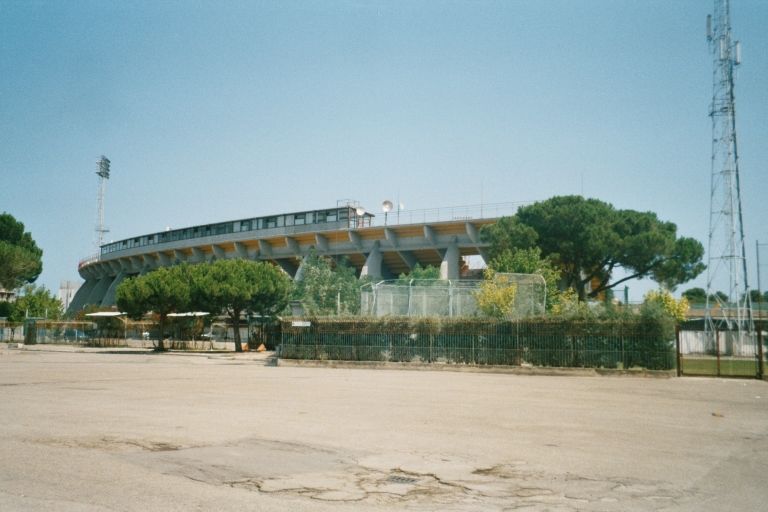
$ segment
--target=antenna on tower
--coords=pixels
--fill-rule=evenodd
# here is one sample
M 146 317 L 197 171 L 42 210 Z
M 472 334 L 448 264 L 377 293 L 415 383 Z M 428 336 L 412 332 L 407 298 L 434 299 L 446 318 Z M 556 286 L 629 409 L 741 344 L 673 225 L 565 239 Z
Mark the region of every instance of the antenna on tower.
M 108 180 L 110 176 L 110 161 L 106 156 L 102 155 L 97 163 L 97 169 L 96 173 L 99 178 L 97 201 L 97 205 L 98 211 L 97 216 L 96 239 L 97 251 L 103 243 L 104 235 L 109 231 L 104 225 L 104 198 L 106 186 L 106 180 Z
M 713 58 L 713 94 L 710 112 L 712 123 L 711 183 L 708 252 L 706 318 L 705 329 L 712 336 L 719 327 L 734 332 L 741 342 L 743 335 L 754 332 L 754 324 L 748 283 L 739 177 L 739 165 L 735 117 L 734 86 L 734 70 L 740 63 L 740 44 L 731 40 L 730 0 L 715 0 L 714 15 L 707 18 L 707 37 Z

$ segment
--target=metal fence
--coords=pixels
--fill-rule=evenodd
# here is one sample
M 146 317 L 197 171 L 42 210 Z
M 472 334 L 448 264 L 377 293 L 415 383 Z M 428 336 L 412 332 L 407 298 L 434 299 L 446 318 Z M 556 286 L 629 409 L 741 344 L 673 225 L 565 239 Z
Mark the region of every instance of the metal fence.
M 755 330 L 751 332 L 741 332 L 723 329 L 712 331 L 705 330 L 703 320 L 686 321 L 681 325 L 677 335 L 678 349 L 678 366 L 680 375 L 764 378 L 766 366 L 766 326 L 764 321 L 755 323 Z
M 149 340 L 153 324 L 149 322 L 137 322 L 114 318 L 97 321 L 58 321 L 35 318 L 16 323 L 0 321 L 0 342 L 21 342 L 25 344 L 76 344 L 96 346 L 118 346 L 127 345 L 130 340 L 143 342 Z M 142 345 L 151 345 L 151 341 Z
M 403 279 L 399 280 L 387 280 L 366 286 L 361 291 L 361 315 L 379 317 L 471 317 L 481 315 L 478 307 L 477 294 L 481 292 L 482 280 Z M 546 301 L 546 285 L 542 276 L 534 274 L 518 274 L 507 273 L 496 275 L 496 280 L 516 289 L 512 309 L 511 318 L 522 318 L 544 314 Z
M 284 321 L 282 328 L 282 340 L 278 356 L 288 359 L 367 361 L 523 366 L 671 370 L 676 366 L 674 334 L 670 340 L 659 336 L 639 322 L 506 321 L 472 320 L 398 319 L 369 322 L 351 319 L 339 320 Z
M 24 331 L 22 323 L 17 323 L 0 320 L 0 342 L 23 342 L 24 338 Z
M 504 203 L 490 203 L 456 206 L 422 209 L 405 209 L 396 204 L 393 210 L 384 215 L 377 216 L 375 220 L 378 225 L 403 225 L 421 223 L 480 219 L 495 218 L 514 215 L 520 207 L 530 203 L 528 202 L 506 202 Z
M 14 322 L 0 321 L 0 342 L 22 342 L 26 344 L 47 343 L 83 343 L 92 338 L 97 331 L 96 324 L 89 322 L 57 321 L 38 319 L 28 319 L 23 322 Z
M 41 319 L 28 319 L 23 322 L 11 322 L 0 320 L 0 342 L 17 342 L 27 344 L 75 344 L 98 347 L 118 347 L 153 348 L 157 345 L 158 330 L 157 323 L 150 321 L 135 321 L 120 317 L 104 317 L 94 321 L 57 321 Z M 212 325 L 206 326 L 192 318 L 181 317 L 167 321 L 164 338 L 167 348 L 182 350 L 229 350 L 234 348 L 234 327 L 225 319 L 214 321 Z M 262 344 L 271 351 L 279 341 L 279 324 L 243 319 L 240 329 L 241 340 L 253 350 Z
M 382 281 L 363 288 L 361 292 L 361 315 L 366 316 L 414 316 L 418 317 L 441 316 L 449 317 L 462 316 L 473 316 L 477 314 L 477 303 L 474 295 L 478 289 L 479 281 L 462 280 L 454 281 L 450 280 L 428 279 L 407 281 L 399 280 Z

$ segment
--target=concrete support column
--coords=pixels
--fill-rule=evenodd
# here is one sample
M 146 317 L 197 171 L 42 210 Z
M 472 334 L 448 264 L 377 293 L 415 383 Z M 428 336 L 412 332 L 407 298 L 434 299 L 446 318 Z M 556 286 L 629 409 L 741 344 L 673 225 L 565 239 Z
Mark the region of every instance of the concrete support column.
M 90 304 L 101 305 L 107 291 L 113 280 L 113 277 L 109 276 L 102 276 L 98 281 L 96 285 L 88 296 L 83 306 L 90 305 Z
M 305 266 L 305 264 L 308 258 L 308 255 L 305 255 L 302 259 L 302 260 L 293 278 L 295 282 L 296 281 L 300 281 L 304 278 L 303 277 Z
M 459 252 L 457 240 L 454 238 L 448 246 L 440 266 L 440 279 L 449 280 L 454 280 L 459 279 Z
M 274 262 L 282 268 L 282 270 L 292 277 L 296 275 L 297 269 L 296 265 L 291 262 L 290 260 L 286 259 L 275 259 Z
M 84 282 L 75 294 L 66 313 L 69 315 L 76 313 L 84 307 L 89 296 L 98 282 L 98 278 L 90 277 Z
M 110 307 L 116 305 L 115 298 L 115 292 L 117 287 L 127 276 L 127 274 L 120 272 L 114 279 L 107 290 L 101 304 L 102 307 Z
M 374 243 L 365 263 L 362 268 L 360 276 L 361 278 L 366 276 L 375 279 L 382 279 L 382 266 L 383 260 L 380 248 L 379 242 L 377 239 Z
M 214 257 L 213 259 L 218 260 L 226 259 L 226 254 L 225 250 L 221 247 L 217 245 L 213 244 L 215 245 L 211 245 L 211 247 Z

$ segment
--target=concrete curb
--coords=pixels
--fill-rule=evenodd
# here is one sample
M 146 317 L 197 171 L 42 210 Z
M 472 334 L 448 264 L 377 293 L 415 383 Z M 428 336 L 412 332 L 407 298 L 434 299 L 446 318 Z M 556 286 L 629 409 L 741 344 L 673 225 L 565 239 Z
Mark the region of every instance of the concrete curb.
M 276 358 L 276 366 L 285 367 L 330 368 L 353 369 L 367 369 L 439 371 L 482 373 L 500 373 L 518 375 L 567 376 L 589 377 L 610 376 L 656 378 L 671 378 L 677 376 L 676 370 L 625 370 L 598 368 L 527 367 L 500 366 L 490 365 L 486 366 L 439 363 L 378 362 L 372 361 L 311 360 L 304 360 Z
M 70 353 L 122 354 L 166 356 L 201 357 L 213 359 L 220 359 L 244 361 L 253 361 L 264 362 L 268 365 L 274 365 L 274 351 L 260 352 L 252 352 L 248 351 L 239 353 L 233 351 L 215 350 L 211 351 L 177 350 L 169 350 L 158 352 L 150 348 L 126 347 L 88 347 L 80 345 L 37 344 L 27 345 L 20 343 L 7 344 L 7 348 L 17 350 L 29 352 Z

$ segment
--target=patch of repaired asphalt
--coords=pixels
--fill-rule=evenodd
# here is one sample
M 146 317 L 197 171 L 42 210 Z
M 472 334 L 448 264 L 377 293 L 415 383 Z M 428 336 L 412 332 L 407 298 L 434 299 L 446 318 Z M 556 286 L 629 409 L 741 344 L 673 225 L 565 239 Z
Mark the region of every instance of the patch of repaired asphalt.
M 529 468 L 524 460 L 506 461 L 490 464 L 431 454 L 401 453 L 371 454 L 353 454 L 322 447 L 252 438 L 229 444 L 210 446 L 184 446 L 165 441 L 103 437 L 96 439 L 46 439 L 35 442 L 57 446 L 110 451 L 152 472 L 176 476 L 213 486 L 227 486 L 287 498 L 343 503 L 453 507 L 516 512 L 543 510 L 562 512 L 579 510 L 622 511 L 673 508 L 692 499 L 694 491 L 682 492 L 661 482 L 612 477 L 598 478 L 567 473 L 561 474 L 549 473 Z

